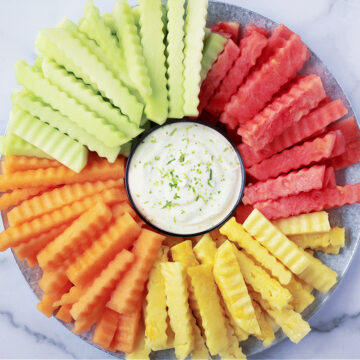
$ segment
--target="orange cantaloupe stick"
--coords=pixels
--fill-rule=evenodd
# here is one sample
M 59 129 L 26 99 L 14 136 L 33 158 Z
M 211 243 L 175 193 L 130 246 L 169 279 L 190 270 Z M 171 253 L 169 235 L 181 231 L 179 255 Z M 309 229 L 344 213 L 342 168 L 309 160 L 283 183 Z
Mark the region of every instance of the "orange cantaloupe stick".
M 116 255 L 115 259 L 110 262 L 107 266 L 88 288 L 84 294 L 80 297 L 79 301 L 74 304 L 72 308 L 71 313 L 74 319 L 82 317 L 91 312 L 94 307 L 99 303 L 108 301 L 114 288 L 124 272 L 128 270 L 135 257 L 132 253 L 126 250 L 123 250 Z
M 69 224 L 64 224 L 47 232 L 43 234 L 38 237 L 36 237 L 25 243 L 21 244 L 17 246 L 13 249 L 18 258 L 22 261 L 25 259 L 31 259 L 29 260 L 35 259 L 37 264 L 37 254 L 51 242 L 67 228 Z
M 127 201 L 123 201 L 125 202 L 122 202 L 113 206 L 111 210 L 112 210 L 113 217 L 116 218 L 121 216 L 126 213 L 130 214 L 134 219 L 136 217 L 136 213 L 135 211 L 130 205 Z
M 88 314 L 87 316 L 77 319 L 74 324 L 74 328 L 72 329 L 73 333 L 77 334 L 81 334 L 89 331 L 93 325 L 97 323 L 103 313 L 105 308 L 103 303 L 99 304 L 98 304 L 91 314 Z
M 15 206 L 28 199 L 46 190 L 46 187 L 40 187 L 42 186 L 38 187 L 22 189 L 16 189 L 8 193 L 5 193 L 1 195 L 0 200 L 0 210 L 5 210 L 9 208 L 10 207 Z
M 71 285 L 64 271 L 60 270 L 58 271 L 44 272 L 41 278 L 38 283 L 39 286 L 43 292 L 49 295 L 60 295 L 56 301 L 60 299 L 62 295 L 70 289 Z
M 52 167 L 59 167 L 63 165 L 60 162 L 53 160 L 43 158 L 23 156 L 12 155 L 8 155 L 2 162 L 1 166 L 2 166 L 3 173 L 7 175 L 19 171 L 33 170 L 40 169 L 44 169 Z
M 68 305 L 62 305 L 58 311 L 55 316 L 57 318 L 65 323 L 70 323 L 74 320 L 73 319 L 71 315 L 70 312 L 72 305 L 70 304 L 66 304 Z M 54 305 L 55 306 L 56 306 L 55 302 Z
M 7 213 L 10 226 L 15 226 L 32 220 L 45 214 L 56 210 L 62 207 L 83 199 L 108 189 L 115 188 L 121 188 L 123 196 L 123 200 L 127 199 L 126 192 L 122 186 L 124 181 L 122 179 L 118 180 L 99 181 L 92 183 L 88 182 L 80 184 L 76 184 L 66 185 L 41 194 L 23 202 L 22 204 L 14 208 Z
M 37 309 L 49 318 L 52 316 L 57 307 L 53 305 L 56 300 L 58 299 L 58 295 L 50 295 L 45 293 L 43 296 L 41 301 L 37 303 Z
M 138 333 L 141 316 L 141 307 L 138 307 L 134 312 L 126 314 L 119 314 L 119 320 L 118 327 L 114 337 L 114 346 L 116 350 L 123 352 L 128 354 L 134 351 L 136 342 L 137 334 Z
M 116 331 L 118 327 L 119 319 L 119 314 L 111 310 L 112 309 L 105 308 L 104 312 L 102 315 L 100 320 L 96 326 L 92 340 L 96 344 L 104 348 L 109 348 L 114 337 Z
M 125 166 L 125 160 L 123 157 L 119 157 L 114 163 L 110 163 L 105 159 L 97 159 L 90 161 L 86 167 L 79 173 L 77 173 L 64 166 L 54 168 L 40 169 L 35 170 L 19 171 L 10 175 L 0 175 L 0 192 L 3 192 L 20 188 L 25 188 L 42 186 L 53 187 L 60 185 L 88 182 L 103 181 L 111 179 L 119 179 L 124 178 Z
M 66 268 L 73 261 L 88 247 L 91 242 L 97 235 L 101 231 L 105 228 L 112 218 L 112 213 L 109 207 L 102 202 L 100 202 L 85 212 L 78 218 L 61 234 L 53 241 L 46 246 L 37 256 L 38 262 L 41 268 L 46 271 L 56 270 L 58 268 Z
M 1 233 L 0 234 L 0 251 L 4 251 L 10 247 L 15 247 L 54 228 L 74 220 L 91 207 L 95 206 L 98 202 L 102 201 L 108 205 L 112 205 L 122 201 L 123 197 L 122 190 L 115 188 L 113 189 L 109 189 L 69 205 L 63 207 L 55 211 L 37 218 L 30 222 L 27 222 L 15 227 L 11 227 Z
M 153 231 L 143 229 L 140 235 L 134 244 L 132 252 L 135 256 L 136 260 L 118 284 L 106 306 L 119 313 L 130 313 L 134 311 L 141 300 L 145 284 L 148 279 L 151 269 L 158 255 L 164 236 Z
M 73 306 L 72 305 L 77 302 L 86 290 L 86 289 L 81 288 L 74 286 L 72 286 L 68 292 L 62 295 L 61 299 L 57 301 L 54 305 L 58 306 L 69 305 Z
M 124 215 L 116 219 L 102 235 L 97 241 L 93 242 L 92 246 L 85 251 L 75 262 L 70 265 L 66 271 L 67 276 L 74 285 L 83 287 L 97 276 L 121 250 L 129 248 L 138 236 L 141 230 L 140 226 L 135 221 L 127 212 Z

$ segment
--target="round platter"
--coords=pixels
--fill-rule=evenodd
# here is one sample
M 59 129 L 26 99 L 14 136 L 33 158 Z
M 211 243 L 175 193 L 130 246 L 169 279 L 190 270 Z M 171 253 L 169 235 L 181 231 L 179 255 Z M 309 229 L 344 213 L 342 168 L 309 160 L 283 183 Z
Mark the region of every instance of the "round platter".
M 359 241 L 359 231 L 360 224 L 353 220 L 360 218 L 360 204 L 330 210 L 330 221 L 332 226 L 340 226 L 346 228 L 346 247 L 342 249 L 340 255 L 333 255 L 319 254 L 319 258 L 338 273 L 338 283 L 342 280 L 355 254 Z M 271 20 L 256 13 L 240 7 L 219 2 L 211 2 L 210 0 L 207 21 L 207 25 L 213 25 L 219 21 L 237 21 L 241 24 L 242 28 L 251 23 L 271 30 L 278 24 Z M 335 99 L 341 99 L 347 107 L 349 111 L 349 115 L 354 115 L 351 105 L 339 84 L 322 61 L 318 58 L 314 52 L 311 52 L 311 56 L 309 60 L 302 71 L 303 74 L 317 73 L 321 78 L 328 95 Z M 26 261 L 20 262 L 14 254 L 16 261 L 23 275 L 37 297 L 41 297 L 42 293 L 37 284 L 42 273 L 38 266 L 32 268 L 28 267 Z M 360 163 L 347 169 L 337 172 L 337 181 L 339 185 L 355 183 L 360 181 Z M 309 320 L 320 308 L 331 295 L 335 288 L 325 295 L 316 291 L 314 295 L 316 299 L 312 305 L 304 311 L 303 316 L 304 320 Z M 248 356 L 261 352 L 264 348 L 261 342 L 252 337 L 242 345 L 243 349 Z M 151 359 L 175 359 L 174 352 L 169 350 L 152 353 Z M 285 337 L 282 331 L 278 331 L 273 345 L 281 341 Z M 1 212 L 2 218 L 5 230 L 8 226 L 6 212 Z M 91 343 L 90 338 L 90 334 L 86 334 L 81 336 L 81 338 Z M 112 353 L 116 357 L 123 358 L 125 354 L 119 353 Z M 71 325 L 63 324 L 70 329 Z

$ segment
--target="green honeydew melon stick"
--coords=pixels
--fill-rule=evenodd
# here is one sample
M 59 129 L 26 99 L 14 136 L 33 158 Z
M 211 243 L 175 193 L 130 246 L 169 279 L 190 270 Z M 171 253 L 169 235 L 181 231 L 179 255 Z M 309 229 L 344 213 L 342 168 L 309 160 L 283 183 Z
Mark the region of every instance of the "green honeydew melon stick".
M 40 53 L 55 61 L 60 65 L 64 66 L 69 72 L 73 72 L 77 78 L 82 78 L 84 81 L 100 91 L 104 97 L 108 98 L 115 106 L 119 107 L 123 114 L 127 115 L 132 122 L 139 125 L 143 110 L 143 105 L 138 102 L 135 96 L 131 95 L 129 91 L 98 58 L 85 46 L 67 30 L 59 28 L 47 29 L 41 30 L 37 38 L 36 43 L 37 48 Z
M 205 79 L 208 72 L 220 54 L 223 50 L 227 41 L 225 37 L 215 33 L 211 33 L 206 41 L 204 46 L 200 77 L 201 77 L 201 83 Z
M 83 104 L 102 118 L 113 125 L 128 138 L 134 138 L 140 134 L 143 130 L 133 123 L 131 123 L 125 115 L 122 115 L 118 108 L 114 107 L 108 102 L 106 101 L 99 95 L 94 94 L 92 90 L 80 80 L 76 78 L 73 74 L 69 73 L 63 68 L 58 65 L 52 60 L 44 58 L 42 65 L 42 70 L 45 77 L 53 84 L 57 86 L 74 98 L 79 102 Z
M 14 134 L 10 132 L 6 132 L 8 133 L 4 136 L 0 136 L 0 153 L 3 155 L 11 155 L 26 156 L 30 157 L 34 156 L 35 157 L 41 158 L 54 159 L 52 157 L 40 149 L 26 141 Z
M 183 51 L 184 49 L 184 24 L 185 0 L 168 0 L 167 5 L 167 15 L 168 19 L 167 24 L 167 67 L 169 107 L 169 118 L 184 118 L 184 63 L 183 65 L 184 55 Z
M 94 5 L 93 0 L 87 0 L 85 7 L 84 16 L 79 22 L 79 30 L 86 34 L 91 39 L 95 40 L 98 45 L 110 62 L 115 74 L 124 84 L 130 88 L 135 88 L 128 75 L 124 54 L 120 49 L 116 38 L 112 35 L 111 31 L 106 25 L 98 10 Z
M 26 90 L 20 91 L 14 91 L 11 97 L 13 105 L 18 107 L 25 111 L 29 112 L 33 116 L 38 118 L 42 121 L 47 123 L 51 126 L 58 129 L 62 132 L 68 135 L 82 144 L 88 147 L 88 149 L 97 153 L 101 157 L 107 158 L 108 162 L 114 162 L 120 153 L 120 147 L 115 147 L 113 148 L 109 147 L 88 133 L 82 128 L 58 111 L 53 109 L 48 105 L 44 104 L 39 98 L 36 98 L 34 94 Z
M 67 117 L 75 122 L 81 127 L 101 141 L 111 147 L 116 147 L 126 143 L 131 139 L 127 138 L 124 134 L 120 132 L 112 125 L 108 123 L 103 119 L 98 117 L 95 113 L 88 110 L 84 105 L 79 103 L 73 98 L 46 79 L 41 72 L 35 70 L 24 61 L 18 61 L 15 66 L 15 71 L 17 82 L 22 85 L 27 89 L 31 91 L 37 96 Z
M 204 44 L 204 40 L 208 1 L 209 0 L 188 0 L 186 20 L 185 21 L 185 37 L 184 41 L 185 45 L 184 54 L 184 87 L 185 91 L 184 96 L 184 112 L 186 116 L 198 116 L 198 109 L 199 101 L 198 96 L 200 91 L 201 81 L 200 74 L 201 70 L 202 54 Z
M 110 13 L 103 13 L 102 16 L 103 19 L 105 24 L 110 30 L 112 34 L 116 36 L 117 31 L 116 28 L 114 19 L 112 14 Z
M 205 28 L 204 43 L 207 41 L 212 32 L 209 28 Z
M 49 125 L 34 117 L 28 113 L 15 107 L 10 114 L 10 121 L 13 125 L 13 130 L 15 134 L 44 151 L 60 162 L 74 171 L 79 172 L 83 169 L 87 162 L 88 152 L 84 146 L 70 137 Z
M 134 16 L 131 8 L 128 4 L 126 0 L 117 0 L 114 6 L 113 13 L 117 30 L 117 34 L 122 47 L 126 54 L 126 63 L 130 78 L 137 88 L 138 92 L 144 100 L 152 94 L 152 89 L 150 84 L 150 80 L 146 63 L 143 53 L 139 35 L 134 20 Z
M 132 11 L 134 18 L 134 23 L 138 29 L 139 32 L 140 28 L 140 9 L 139 5 L 132 7 Z
M 120 154 L 126 157 L 129 157 L 131 150 L 133 142 L 131 142 L 133 141 L 129 142 L 121 146 L 121 149 Z
M 161 0 L 139 0 L 140 18 L 140 25 L 141 41 L 149 75 L 152 92 L 151 96 L 146 99 L 145 113 L 149 119 L 159 124 L 163 124 L 166 120 L 168 116 L 168 100 L 167 89 L 165 47 L 164 42 L 163 23 L 162 19 Z

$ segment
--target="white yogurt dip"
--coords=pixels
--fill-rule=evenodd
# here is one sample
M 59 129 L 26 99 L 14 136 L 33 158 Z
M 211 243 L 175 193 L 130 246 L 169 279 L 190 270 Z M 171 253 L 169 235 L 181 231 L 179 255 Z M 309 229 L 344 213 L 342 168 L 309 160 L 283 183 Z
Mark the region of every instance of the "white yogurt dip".
M 128 165 L 128 190 L 135 206 L 147 220 L 160 230 L 179 235 L 187 235 L 204 232 L 218 225 L 231 213 L 239 199 L 243 185 L 243 170 L 237 153 L 229 141 L 220 133 L 205 125 L 189 121 L 182 121 L 165 125 L 155 130 L 146 137 L 136 149 Z

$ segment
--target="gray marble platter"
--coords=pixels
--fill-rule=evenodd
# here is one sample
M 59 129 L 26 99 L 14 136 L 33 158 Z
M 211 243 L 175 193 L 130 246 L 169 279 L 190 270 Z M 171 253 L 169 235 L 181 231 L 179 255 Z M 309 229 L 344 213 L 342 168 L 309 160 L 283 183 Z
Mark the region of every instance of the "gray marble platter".
M 359 241 L 359 223 L 357 220 L 360 215 L 360 205 L 356 204 L 338 209 L 334 209 L 330 211 L 330 221 L 332 226 L 339 226 L 346 227 L 346 246 L 339 255 L 332 255 L 318 254 L 319 258 L 338 273 L 339 283 L 344 276 L 355 254 Z M 270 30 L 279 24 L 256 13 L 240 7 L 219 2 L 210 2 L 207 21 L 209 26 L 216 24 L 219 21 L 239 21 L 243 29 L 250 23 L 264 27 Z M 311 57 L 302 71 L 303 74 L 316 73 L 321 77 L 327 92 L 333 99 L 341 99 L 345 104 L 349 111 L 349 115 L 354 115 L 351 105 L 339 84 L 321 60 L 317 57 L 315 53 L 311 51 Z M 14 254 L 16 261 L 20 269 L 26 280 L 38 298 L 41 298 L 42 293 L 37 284 L 38 281 L 41 276 L 41 271 L 38 267 L 30 268 L 25 261 L 21 263 Z M 337 180 L 339 185 L 356 183 L 360 181 L 360 163 L 337 173 Z M 320 308 L 335 290 L 335 286 L 327 295 L 315 292 L 316 301 L 302 314 L 305 320 L 309 320 Z M 254 338 L 251 338 L 241 345 L 248 356 L 261 352 L 264 348 L 260 342 Z M 174 352 L 170 350 L 151 353 L 151 359 L 175 359 Z M 272 346 L 284 339 L 285 337 L 281 330 L 276 333 L 276 339 Z M 2 212 L 2 218 L 5 230 L 8 226 L 6 213 Z M 80 337 L 91 344 L 91 334 L 85 334 Z M 124 354 L 120 353 L 112 354 L 119 358 L 124 358 Z M 65 324 L 63 325 L 71 329 L 71 326 Z

